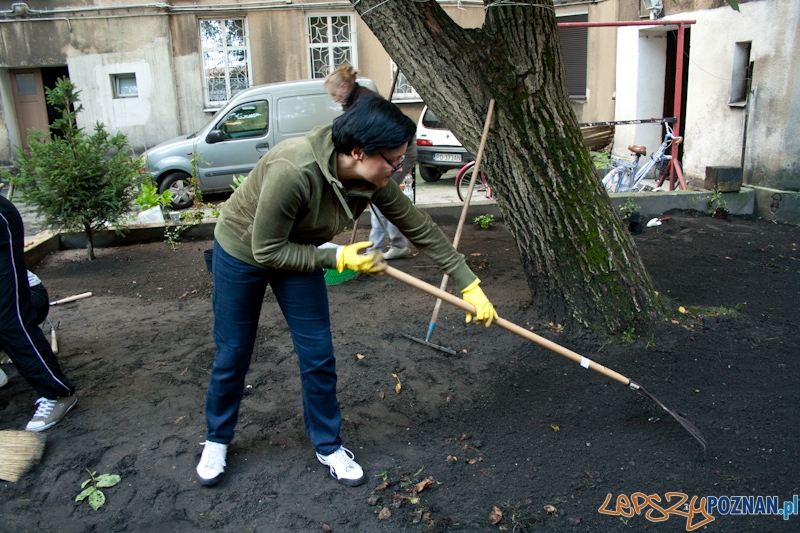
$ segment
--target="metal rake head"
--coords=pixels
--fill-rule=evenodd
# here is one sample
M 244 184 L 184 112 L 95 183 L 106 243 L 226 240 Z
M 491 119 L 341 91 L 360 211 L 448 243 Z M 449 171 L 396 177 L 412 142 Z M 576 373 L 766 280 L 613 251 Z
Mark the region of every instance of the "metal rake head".
M 708 441 L 692 423 L 667 407 L 640 385 L 630 380 L 629 387 L 638 391 L 651 400 L 672 416 L 682 426 L 702 445 L 705 457 Z

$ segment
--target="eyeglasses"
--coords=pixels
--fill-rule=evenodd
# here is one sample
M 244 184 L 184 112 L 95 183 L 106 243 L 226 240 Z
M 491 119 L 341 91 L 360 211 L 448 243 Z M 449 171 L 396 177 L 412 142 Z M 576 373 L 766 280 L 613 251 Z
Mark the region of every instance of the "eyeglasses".
M 398 159 L 398 164 L 394 164 L 388 159 L 386 157 L 383 153 L 379 152 L 377 153 L 389 164 L 393 171 L 393 172 L 397 172 L 402 169 L 402 166 L 405 159 L 405 155 L 401 155 Z

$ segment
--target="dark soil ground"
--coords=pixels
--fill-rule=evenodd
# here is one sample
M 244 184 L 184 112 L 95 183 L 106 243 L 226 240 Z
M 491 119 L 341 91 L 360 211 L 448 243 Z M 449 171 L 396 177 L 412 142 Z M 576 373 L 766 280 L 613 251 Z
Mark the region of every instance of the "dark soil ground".
M 739 216 L 725 222 L 700 214 L 673 212 L 669 221 L 634 237 L 657 287 L 680 305 L 743 310 L 737 315 L 690 316 L 648 335 L 622 335 L 612 340 L 584 334 L 555 331 L 536 317 L 512 239 L 501 223 L 486 231 L 467 228 L 460 245 L 502 316 L 632 378 L 667 405 L 693 422 L 709 440 L 708 454 L 674 419 L 641 395 L 504 330 L 463 325 L 464 313 L 444 305 L 431 341 L 457 349 L 455 357 L 408 340 L 403 333 L 424 338 L 435 300 L 391 279 L 362 276 L 329 289 L 344 419 L 342 436 L 370 477 L 365 485 L 352 489 L 336 483 L 317 461 L 304 433 L 298 372 L 287 328 L 270 293 L 263 304 L 259 340 L 224 481 L 214 488 L 199 485 L 194 472 L 204 438 L 204 399 L 213 357 L 210 275 L 206 272 L 201 253 L 210 242 L 186 242 L 173 252 L 163 242 L 99 250 L 97 262 L 86 262 L 83 250 L 56 252 L 34 268 L 55 299 L 91 290 L 94 297 L 51 309 L 50 318 L 59 324 L 60 360 L 79 390 L 79 405 L 48 435 L 44 460 L 17 483 L 0 483 L 0 531 L 157 531 L 362 532 L 439 531 L 685 531 L 706 520 L 701 531 L 799 531 L 800 516 L 724 516 L 715 510 L 712 523 L 697 511 L 692 518 L 678 496 L 777 496 L 781 505 L 800 491 L 799 362 L 800 229 Z M 33 411 L 34 393 L 10 365 L 3 365 L 11 380 L 0 392 L 0 429 L 20 429 Z M 121 475 L 121 484 L 105 490 L 108 502 L 98 511 L 74 501 L 89 470 Z M 392 265 L 438 286 L 441 276 L 428 259 L 419 254 Z M 650 506 L 631 511 L 625 501 L 637 492 L 653 496 L 651 502 L 676 509 L 666 516 Z

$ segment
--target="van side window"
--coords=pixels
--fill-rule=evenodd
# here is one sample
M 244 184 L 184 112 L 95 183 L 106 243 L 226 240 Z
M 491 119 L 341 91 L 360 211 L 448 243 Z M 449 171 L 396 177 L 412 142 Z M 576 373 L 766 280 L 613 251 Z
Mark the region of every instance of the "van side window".
M 219 124 L 218 128 L 222 131 L 225 139 L 236 139 L 258 137 L 264 136 L 267 132 L 269 123 L 268 118 L 268 102 L 264 101 L 258 101 L 256 102 L 249 102 L 234 109 L 229 113 L 225 117 Z

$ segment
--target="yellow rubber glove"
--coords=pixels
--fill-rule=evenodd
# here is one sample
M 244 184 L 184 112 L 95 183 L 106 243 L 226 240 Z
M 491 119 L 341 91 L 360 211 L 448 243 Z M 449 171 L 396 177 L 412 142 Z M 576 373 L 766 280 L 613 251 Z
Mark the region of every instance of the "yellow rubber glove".
M 479 286 L 480 279 L 476 279 L 474 282 L 461 291 L 463 296 L 464 301 L 474 306 L 476 310 L 475 319 L 476 324 L 485 323 L 486 327 L 489 327 L 493 321 L 499 317 L 493 306 Z M 466 313 L 466 324 L 472 321 L 472 313 Z
M 362 273 L 379 274 L 383 272 L 387 267 L 386 263 L 383 259 L 383 254 L 379 251 L 375 251 L 365 254 L 358 253 L 372 246 L 374 242 L 368 241 L 365 241 L 343 246 L 337 251 L 337 260 L 336 269 L 340 273 L 347 269 Z

